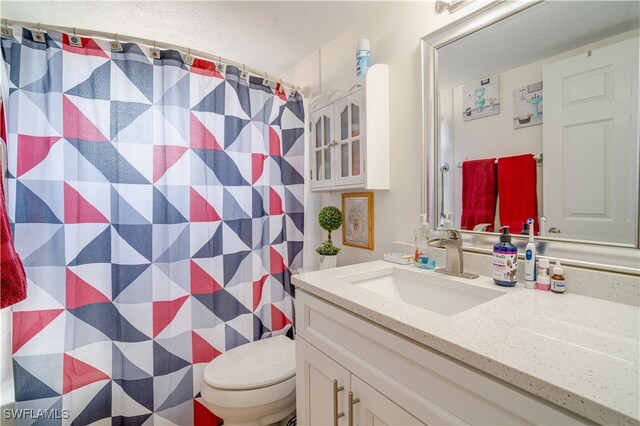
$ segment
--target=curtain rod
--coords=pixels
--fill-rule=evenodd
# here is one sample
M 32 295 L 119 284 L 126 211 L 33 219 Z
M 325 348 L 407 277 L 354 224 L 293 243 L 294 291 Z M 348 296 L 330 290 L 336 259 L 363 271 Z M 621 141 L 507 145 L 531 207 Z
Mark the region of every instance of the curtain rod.
M 66 27 L 54 25 L 13 20 L 3 18 L 1 21 L 2 26 L 9 26 L 16 25 L 33 29 L 37 29 L 38 31 L 55 30 L 66 33 L 87 37 L 96 37 L 112 41 L 116 40 L 122 42 L 132 42 L 155 48 L 177 50 L 191 55 L 197 57 L 214 61 L 221 62 L 227 65 L 231 65 L 259 77 L 267 78 L 271 77 L 265 72 L 256 68 L 219 56 L 181 46 L 133 36 L 117 33 L 111 33 L 84 29 L 72 27 Z M 275 78 L 270 78 L 271 80 L 292 88 L 299 92 L 304 97 L 309 97 L 310 91 L 308 86 L 303 87 Z

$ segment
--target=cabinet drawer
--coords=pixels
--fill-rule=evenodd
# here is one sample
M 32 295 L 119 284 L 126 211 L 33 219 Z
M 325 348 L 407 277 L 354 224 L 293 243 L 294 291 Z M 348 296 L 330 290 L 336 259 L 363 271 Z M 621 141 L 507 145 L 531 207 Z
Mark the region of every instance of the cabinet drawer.
M 298 289 L 296 296 L 296 318 L 298 335 L 316 347 L 387 396 L 423 422 L 430 423 L 429 414 L 438 408 L 446 415 L 456 414 L 458 423 L 504 425 L 525 424 L 591 424 L 589 421 L 550 403 L 433 350 L 416 343 Z

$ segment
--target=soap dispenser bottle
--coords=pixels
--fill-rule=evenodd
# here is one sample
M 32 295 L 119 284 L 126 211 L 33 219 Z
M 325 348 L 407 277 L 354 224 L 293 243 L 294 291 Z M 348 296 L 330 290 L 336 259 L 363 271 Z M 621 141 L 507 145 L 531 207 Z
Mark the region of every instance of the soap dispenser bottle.
M 500 242 L 494 245 L 493 252 L 493 277 L 494 281 L 497 285 L 510 287 L 515 286 L 517 279 L 518 266 L 517 255 L 517 248 L 511 242 L 511 236 L 508 231 L 509 227 L 504 225 L 501 229 Z
M 414 258 L 415 266 L 426 269 L 434 269 L 435 264 L 428 254 L 429 248 L 428 244 L 429 238 L 429 225 L 426 214 L 420 214 L 420 225 L 415 231 L 415 245 Z

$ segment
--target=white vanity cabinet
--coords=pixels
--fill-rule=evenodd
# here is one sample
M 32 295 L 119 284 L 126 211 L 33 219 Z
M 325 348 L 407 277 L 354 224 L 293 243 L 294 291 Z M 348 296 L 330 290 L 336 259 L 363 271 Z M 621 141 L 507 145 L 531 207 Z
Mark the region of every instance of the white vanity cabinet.
M 314 191 L 357 189 L 385 190 L 390 188 L 389 157 L 389 88 L 388 65 L 376 64 L 369 69 L 364 84 L 355 86 L 350 91 L 344 92 L 335 91 L 319 97 L 312 103 L 309 121 L 310 187 Z
M 389 399 L 302 339 L 298 339 L 296 343 L 297 372 L 297 393 L 298 403 L 297 416 L 299 424 L 310 425 L 378 425 L 382 424 L 417 425 L 423 424 Z
M 327 302 L 298 288 L 296 295 L 296 313 L 297 329 L 296 344 L 297 416 L 299 425 L 399 425 L 432 424 L 444 425 L 483 424 L 499 425 L 544 424 L 562 425 L 591 424 L 588 420 L 422 345 L 415 343 L 361 317 Z

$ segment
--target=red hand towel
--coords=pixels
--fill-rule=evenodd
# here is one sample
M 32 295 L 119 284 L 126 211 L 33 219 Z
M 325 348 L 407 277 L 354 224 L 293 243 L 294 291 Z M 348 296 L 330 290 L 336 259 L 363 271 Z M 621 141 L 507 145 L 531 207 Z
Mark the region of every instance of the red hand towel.
M 6 206 L 2 173 L 0 173 L 0 309 L 21 301 L 26 298 L 26 275 L 22 263 L 13 246 L 11 233 Z M 4 112 L 2 103 L 0 100 L 0 135 L 3 141 L 5 140 Z
M 538 223 L 536 179 L 536 162 L 532 153 L 518 156 L 499 158 L 498 163 L 498 191 L 500 202 L 499 212 L 501 226 L 509 226 L 511 235 L 520 233 L 524 223 L 530 218 L 534 219 L 535 223 Z M 535 234 L 539 233 L 536 226 Z
M 465 161 L 462 165 L 462 206 L 461 229 L 472 230 L 476 225 L 484 223 L 489 223 L 488 232 L 492 232 L 495 217 L 496 199 L 495 159 L 482 159 L 484 160 Z

